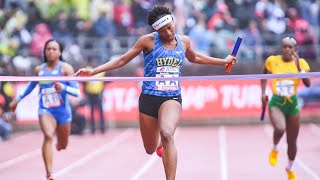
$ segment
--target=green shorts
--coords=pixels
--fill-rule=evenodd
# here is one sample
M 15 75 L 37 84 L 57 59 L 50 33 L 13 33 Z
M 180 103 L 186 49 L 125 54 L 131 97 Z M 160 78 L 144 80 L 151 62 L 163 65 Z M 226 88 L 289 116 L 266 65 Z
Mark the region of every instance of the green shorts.
M 292 96 L 289 98 L 284 97 L 273 94 L 273 95 L 269 104 L 269 109 L 273 107 L 277 107 L 284 113 L 285 117 L 289 117 L 298 114 L 300 111 L 298 104 L 298 99 L 296 95 Z

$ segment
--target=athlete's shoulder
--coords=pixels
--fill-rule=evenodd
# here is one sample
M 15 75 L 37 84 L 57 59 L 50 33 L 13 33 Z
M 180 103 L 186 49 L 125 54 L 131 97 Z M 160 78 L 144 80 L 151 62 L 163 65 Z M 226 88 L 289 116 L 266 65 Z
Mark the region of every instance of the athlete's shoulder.
M 64 61 L 61 61 L 61 67 L 64 68 L 70 68 L 71 67 L 72 69 L 72 66 L 68 63 Z
M 149 34 L 144 35 L 140 37 L 137 41 L 135 45 L 135 48 L 138 48 L 139 52 L 142 49 L 145 54 L 150 52 L 153 48 L 155 43 L 155 35 L 153 33 L 149 33 Z
M 266 61 L 273 62 L 280 61 L 281 59 L 281 55 L 272 55 L 268 57 Z
M 155 33 L 151 33 L 143 35 L 139 38 L 139 40 L 144 41 L 154 41 L 155 39 Z
M 190 39 L 187 35 L 175 34 L 182 40 L 190 40 Z
M 42 68 L 46 63 L 43 63 L 39 65 L 34 68 L 34 75 L 36 75 L 37 76 L 41 70 Z
M 188 42 L 186 43 L 190 42 L 190 38 L 189 37 L 185 35 L 181 35 L 177 34 L 177 35 L 181 40 L 183 42 Z
M 61 72 L 64 76 L 73 75 L 74 74 L 74 70 L 72 66 L 68 63 L 66 62 L 62 62 L 61 67 Z
M 308 64 L 306 60 L 303 58 L 299 58 L 299 61 L 305 63 L 307 63 Z
M 180 39 L 184 47 L 184 49 L 188 49 L 190 46 L 191 42 L 189 37 L 185 35 L 178 35 L 177 33 L 177 35 Z
M 300 65 L 302 69 L 308 72 L 310 71 L 310 67 L 307 61 L 303 58 L 299 58 Z

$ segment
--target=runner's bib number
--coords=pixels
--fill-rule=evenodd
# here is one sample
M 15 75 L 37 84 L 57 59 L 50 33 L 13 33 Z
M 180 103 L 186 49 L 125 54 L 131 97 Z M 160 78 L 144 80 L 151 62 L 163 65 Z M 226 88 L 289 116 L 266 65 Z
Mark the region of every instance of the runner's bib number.
M 292 97 L 290 96 L 294 95 L 294 81 L 290 80 L 281 80 L 283 81 L 278 81 L 276 84 L 276 90 L 278 95 L 281 96 Z
M 41 92 L 42 96 L 42 102 L 44 107 L 47 108 L 57 107 L 61 105 L 61 102 L 59 94 L 57 93 L 55 88 L 45 88 L 44 90 L 43 88 Z
M 156 77 L 179 77 L 179 68 L 177 67 L 165 66 L 161 66 L 163 67 L 157 67 L 156 73 Z M 156 81 L 156 90 L 166 91 L 171 90 L 169 91 L 174 91 L 179 89 L 179 81 L 175 80 L 170 80 L 172 81 Z

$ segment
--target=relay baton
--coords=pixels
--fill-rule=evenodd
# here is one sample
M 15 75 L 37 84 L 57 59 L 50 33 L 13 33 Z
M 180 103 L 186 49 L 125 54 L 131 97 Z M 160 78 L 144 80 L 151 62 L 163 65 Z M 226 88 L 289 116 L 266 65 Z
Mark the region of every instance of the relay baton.
M 243 38 L 238 37 L 233 49 L 233 50 L 231 55 L 235 57 L 237 53 L 241 43 L 242 39 Z M 230 72 L 233 64 L 233 62 L 230 62 L 227 66 L 225 72 L 228 73 Z
M 267 102 L 262 108 L 261 117 L 260 115 L 260 120 L 263 121 L 264 119 L 266 108 L 268 103 Z M 266 101 L 268 102 L 268 96 L 266 96 Z

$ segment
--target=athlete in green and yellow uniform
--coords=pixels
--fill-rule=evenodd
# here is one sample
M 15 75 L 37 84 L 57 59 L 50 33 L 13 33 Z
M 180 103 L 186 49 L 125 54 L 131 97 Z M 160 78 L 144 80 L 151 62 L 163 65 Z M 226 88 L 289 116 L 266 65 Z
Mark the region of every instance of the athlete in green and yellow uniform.
M 270 154 L 269 159 L 270 164 L 274 167 L 277 163 L 278 149 L 278 144 L 285 132 L 287 133 L 288 153 L 289 162 L 286 169 L 288 174 L 288 180 L 297 180 L 296 176 L 292 168 L 294 159 L 295 159 L 297 151 L 297 140 L 300 124 L 300 111 L 298 105 L 298 100 L 296 95 L 298 86 L 300 79 L 294 78 L 282 78 L 280 79 L 272 79 L 272 91 L 273 95 L 269 104 L 269 113 L 271 122 L 274 128 L 273 139 L 274 146 Z M 281 51 L 281 55 L 267 57 L 263 73 L 281 74 L 292 73 L 302 73 L 310 71 L 310 67 L 306 61 L 298 56 L 297 49 L 297 44 L 294 38 L 286 37 L 282 40 Z M 267 102 L 267 98 L 265 94 L 267 80 L 261 80 L 262 96 L 262 103 L 264 106 Z M 310 80 L 306 78 L 302 80 L 305 86 L 310 87 Z

